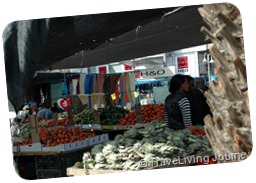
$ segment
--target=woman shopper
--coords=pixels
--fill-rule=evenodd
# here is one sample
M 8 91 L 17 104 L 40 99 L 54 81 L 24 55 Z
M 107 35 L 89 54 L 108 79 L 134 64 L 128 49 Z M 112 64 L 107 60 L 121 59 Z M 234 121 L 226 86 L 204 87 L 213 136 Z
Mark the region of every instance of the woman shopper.
M 186 94 L 189 90 L 189 85 L 187 77 L 183 75 L 179 74 L 177 74 L 172 77 L 170 81 L 169 89 L 170 95 L 167 96 L 165 100 L 165 118 L 164 122 L 168 124 L 169 128 L 176 130 L 180 130 L 191 126 L 192 124 L 190 106 L 190 104 Z

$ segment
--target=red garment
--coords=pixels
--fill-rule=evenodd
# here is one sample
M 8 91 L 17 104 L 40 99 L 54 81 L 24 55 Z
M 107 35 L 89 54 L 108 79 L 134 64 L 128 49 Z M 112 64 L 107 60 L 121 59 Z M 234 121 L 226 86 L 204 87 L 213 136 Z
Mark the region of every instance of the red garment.
M 115 104 L 118 105 L 120 98 L 119 99 L 120 93 L 120 86 L 119 85 L 121 81 L 121 77 L 119 77 L 119 78 L 116 85 L 115 91 L 116 95 Z M 119 84 L 118 85 L 118 83 L 119 83 Z
M 118 87 L 118 80 L 119 80 L 121 75 L 119 74 L 113 74 L 115 75 L 110 75 L 110 92 L 109 90 L 110 94 L 110 95 L 114 93 L 116 94 L 116 87 Z M 114 100 L 112 100 L 112 104 L 114 104 Z
M 124 100 L 126 105 L 129 101 L 130 103 L 128 95 L 128 90 L 127 92 L 128 88 L 127 87 L 128 75 L 126 72 L 124 75 Z
M 103 89 L 104 79 L 105 79 L 104 75 L 101 74 L 97 76 L 97 87 L 98 91 L 96 92 L 100 93 L 104 93 Z

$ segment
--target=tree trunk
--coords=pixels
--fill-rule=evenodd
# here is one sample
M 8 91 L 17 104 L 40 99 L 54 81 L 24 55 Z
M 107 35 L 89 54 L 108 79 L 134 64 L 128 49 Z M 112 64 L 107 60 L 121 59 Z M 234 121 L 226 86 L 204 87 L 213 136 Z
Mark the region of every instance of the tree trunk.
M 204 118 L 206 134 L 209 140 L 215 154 L 229 156 L 229 158 L 218 160 L 219 163 L 224 162 L 231 162 L 244 159 L 252 152 L 252 141 L 251 130 L 250 113 L 247 88 L 247 82 L 244 52 L 242 25 L 242 20 L 239 10 L 233 5 L 225 3 L 219 4 L 208 4 L 198 9 L 199 12 L 205 22 L 209 27 L 202 27 L 201 31 L 206 35 L 206 39 L 210 39 L 213 44 L 209 49 L 217 68 L 214 71 L 217 78 L 217 82 L 214 81 L 210 82 L 210 90 L 205 93 L 207 100 L 212 112 L 212 116 L 209 115 Z M 238 157 L 237 155 L 242 155 Z

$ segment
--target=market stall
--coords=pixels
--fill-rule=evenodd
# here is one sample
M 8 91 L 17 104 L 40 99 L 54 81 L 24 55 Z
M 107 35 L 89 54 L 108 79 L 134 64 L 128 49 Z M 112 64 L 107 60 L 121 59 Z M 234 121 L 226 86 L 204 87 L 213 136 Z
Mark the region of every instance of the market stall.
M 82 159 L 74 164 L 74 166 L 67 168 L 67 176 L 82 175 L 89 175 L 97 173 L 97 174 L 144 170 L 176 167 L 189 166 L 203 164 L 213 164 L 217 162 L 213 160 L 213 153 L 204 131 L 201 127 L 194 127 L 190 129 L 186 129 L 179 131 L 173 131 L 166 127 L 166 124 L 159 122 L 152 123 L 149 123 L 141 128 L 133 128 L 125 131 L 123 135 L 120 134 L 115 137 L 115 139 L 102 144 L 96 145 L 89 151 L 85 152 Z
M 71 167 L 78 162 L 82 162 L 85 152 L 94 151 L 99 147 L 107 146 L 108 144 L 117 143 L 122 146 L 120 150 L 123 151 L 136 143 L 152 148 L 162 149 L 161 153 L 167 153 L 169 148 L 170 154 L 162 154 L 161 158 L 163 157 L 170 158 L 174 156 L 184 156 L 184 153 L 194 154 L 196 149 L 212 153 L 209 145 L 207 139 L 202 137 L 205 134 L 202 128 L 192 129 L 178 133 L 167 128 L 165 123 L 163 123 L 164 108 L 164 104 L 149 104 L 142 106 L 140 104 L 134 109 L 126 109 L 115 106 L 106 106 L 103 108 L 84 108 L 80 113 L 73 115 L 71 110 L 67 117 L 57 119 L 47 120 L 43 118 L 36 118 L 36 116 L 30 116 L 27 123 L 24 123 L 19 129 L 20 131 L 13 140 L 13 148 L 14 158 L 17 164 L 19 164 L 19 160 L 30 157 L 33 159 L 36 178 L 52 178 L 56 177 L 67 176 L 64 170 Z M 197 145 L 190 145 L 190 149 L 179 150 L 177 143 L 186 143 L 182 141 L 185 140 L 188 144 L 183 144 L 184 148 L 193 142 L 198 141 Z M 70 125 L 68 120 L 72 118 L 73 125 Z M 51 163 L 45 163 L 54 161 L 54 167 L 51 167 Z M 73 101 L 69 107 L 76 105 Z M 111 170 L 111 168 L 105 168 L 102 170 Z M 173 140 L 173 144 L 168 144 L 167 141 L 171 142 Z M 158 143 L 159 147 L 152 147 Z M 137 157 L 136 161 L 142 160 Z M 134 156 L 134 153 L 128 156 Z M 197 140 L 197 135 L 200 135 Z M 205 144 L 202 149 L 202 144 Z M 187 166 L 187 163 L 182 166 Z M 127 169 L 130 166 L 126 165 Z
M 246 81 L 242 46 L 238 43 L 239 49 L 233 48 L 233 55 L 236 59 L 231 67 L 235 67 L 240 80 L 235 82 L 226 75 L 225 69 L 230 72 L 224 58 L 215 46 L 211 50 L 218 66 L 217 75 L 219 84 L 211 83 L 211 89 L 206 95 L 214 113 L 213 119 L 209 116 L 205 117 L 206 126 L 196 126 L 176 131 L 168 128 L 164 122 L 164 103 L 141 105 L 130 80 L 135 77 L 133 72 L 117 75 L 105 75 L 102 83 L 102 75 L 88 75 L 87 79 L 88 93 L 82 94 L 69 93 L 67 104 L 67 116 L 62 118 L 56 118 L 52 120 L 39 119 L 32 115 L 29 116 L 28 121 L 21 125 L 13 123 L 13 149 L 14 159 L 20 172 L 22 169 L 19 163 L 22 158 L 29 158 L 33 161 L 29 165 L 34 175 L 29 177 L 24 173 L 22 178 L 52 178 L 67 176 L 94 174 L 114 172 L 133 171 L 184 166 L 202 165 L 219 163 L 221 161 L 214 159 L 215 153 L 235 153 L 243 151 L 250 153 L 252 148 L 251 135 L 249 119 L 248 96 L 245 88 L 238 90 Z M 124 80 L 122 90 L 128 94 L 121 96 L 124 105 L 118 106 L 118 95 L 120 91 L 115 86 L 120 77 Z M 92 96 L 102 91 L 108 95 L 105 99 Z M 219 106 L 223 103 L 216 96 L 238 107 L 234 108 L 229 105 Z M 226 83 L 227 87 L 223 88 L 228 96 L 220 96 L 219 92 Z M 227 139 L 229 143 L 226 151 L 223 150 Z M 92 80 L 101 81 L 94 86 Z M 229 5 L 220 6 L 226 10 Z M 134 108 L 129 104 L 134 100 Z M 235 57 L 237 51 L 240 58 Z M 225 115 L 230 112 L 235 115 Z M 204 29 L 205 34 L 211 35 Z M 201 8 L 201 14 L 205 13 Z M 104 101 L 107 97 L 108 102 Z M 234 122 L 231 126 L 230 121 Z M 238 26 L 237 33 L 240 30 Z M 210 37 L 215 41 L 214 37 Z M 239 161 L 243 159 L 235 159 Z

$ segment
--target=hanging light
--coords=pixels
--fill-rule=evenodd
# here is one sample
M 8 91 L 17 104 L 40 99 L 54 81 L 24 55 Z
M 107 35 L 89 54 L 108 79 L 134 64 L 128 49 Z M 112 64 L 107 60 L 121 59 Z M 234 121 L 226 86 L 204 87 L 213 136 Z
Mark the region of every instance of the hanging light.
M 202 62 L 207 62 L 208 60 L 208 55 L 206 51 L 204 54 L 204 58 Z
M 214 63 L 214 60 L 211 54 L 209 54 L 210 59 L 209 62 L 210 63 Z

